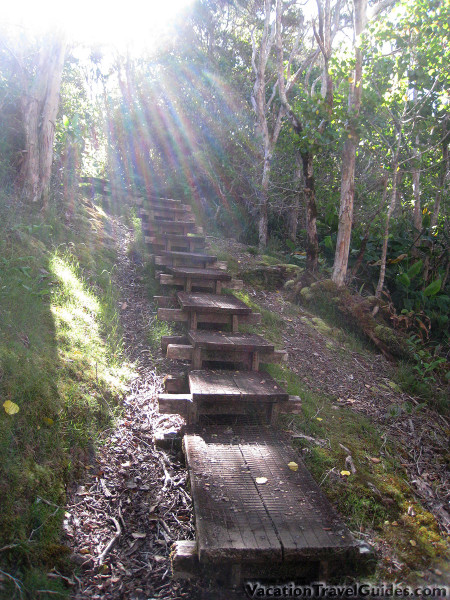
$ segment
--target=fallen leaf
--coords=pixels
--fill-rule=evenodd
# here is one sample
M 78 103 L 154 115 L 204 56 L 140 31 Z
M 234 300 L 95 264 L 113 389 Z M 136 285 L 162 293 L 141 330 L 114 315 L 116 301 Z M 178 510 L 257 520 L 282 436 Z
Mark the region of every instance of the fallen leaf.
M 19 410 L 19 406 L 13 402 L 9 400 L 8 400 L 3 403 L 3 405 L 4 409 L 7 414 L 11 415 L 15 414 L 20 411 Z
M 318 417 L 316 418 L 318 421 L 322 421 L 323 419 Z
M 54 423 L 53 419 L 46 417 L 44 417 L 43 420 L 46 424 L 50 426 L 54 424 Z
M 131 534 L 134 539 L 141 539 L 145 538 L 147 534 L 142 532 L 135 532 Z
M 125 301 L 123 304 L 122 302 L 121 309 L 124 310 L 127 308 L 127 304 Z
M 443 572 L 436 568 L 435 567 L 434 572 L 435 574 L 439 576 L 442 576 Z
M 298 464 L 295 462 L 291 461 L 288 465 L 289 469 L 295 472 L 298 470 Z
M 351 475 L 351 472 L 346 470 L 343 470 L 339 473 L 343 476 L 346 476 L 347 477 Z
M 417 545 L 416 541 L 414 540 L 410 540 L 410 545 L 414 547 L 418 546 Z
M 378 464 L 381 462 L 381 459 L 380 459 L 376 457 L 371 457 L 370 459 L 373 463 Z
M 268 481 L 266 477 L 257 477 L 255 480 L 257 484 L 264 484 Z

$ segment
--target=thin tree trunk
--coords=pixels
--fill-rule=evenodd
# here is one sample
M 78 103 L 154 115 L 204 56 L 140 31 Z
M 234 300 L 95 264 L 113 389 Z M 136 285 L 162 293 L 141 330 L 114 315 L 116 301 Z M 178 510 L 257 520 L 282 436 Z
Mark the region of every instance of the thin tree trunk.
M 35 203 L 39 197 L 39 146 L 38 129 L 39 107 L 39 100 L 33 95 L 27 94 L 21 97 L 21 106 L 23 121 L 23 128 L 25 139 L 25 148 L 26 152 L 24 161 L 21 170 L 21 178 L 23 182 L 23 190 L 25 197 Z
M 441 200 L 445 192 L 449 173 L 449 158 L 448 147 L 449 141 L 447 131 L 447 121 L 444 121 L 443 128 L 444 133 L 442 145 L 442 160 L 441 169 L 439 175 L 438 182 L 433 211 L 431 218 L 430 227 L 432 231 L 437 227 L 440 209 Z M 430 256 L 428 253 L 424 262 L 423 275 L 424 287 L 426 287 L 428 280 L 430 265 Z
M 431 228 L 433 229 L 437 226 L 440 208 L 441 200 L 444 194 L 446 188 L 449 175 L 449 137 L 447 127 L 447 121 L 445 121 L 443 126 L 444 130 L 444 138 L 442 144 L 442 164 L 439 176 L 438 184 L 433 211 L 431 218 Z
M 261 189 L 261 196 L 259 208 L 259 221 L 258 225 L 259 241 L 259 248 L 261 250 L 267 246 L 268 228 L 268 208 L 269 186 L 272 156 L 269 148 L 266 147 L 265 152 L 263 173 Z
M 388 245 L 390 220 L 396 205 L 397 191 L 398 177 L 399 179 L 398 163 L 401 146 L 402 136 L 400 130 L 398 133 L 397 145 L 393 160 L 393 174 L 391 196 L 391 200 L 387 214 L 383 239 L 380 270 L 379 278 L 375 294 L 376 298 L 380 298 L 384 284 L 386 268 L 387 251 Z M 379 307 L 377 305 L 374 310 L 376 315 L 375 309 Z
M 24 184 L 24 192 L 27 198 L 33 202 L 39 201 L 43 196 L 45 208 L 47 201 L 47 196 L 53 158 L 53 147 L 55 128 L 55 122 L 58 109 L 61 80 L 66 48 L 66 42 L 62 40 L 55 40 L 49 45 L 41 48 L 39 60 L 33 80 L 29 85 L 29 90 L 22 96 L 21 103 L 25 141 L 26 156 L 21 173 Z
M 309 152 L 302 153 L 303 170 L 305 186 L 304 189 L 306 205 L 307 252 L 306 265 L 307 269 L 312 272 L 316 272 L 318 265 L 318 257 L 319 251 L 317 229 L 317 210 L 315 196 L 315 184 L 313 168 L 313 155 Z
M 296 168 L 294 174 L 295 182 L 299 182 L 296 186 L 297 190 L 294 199 L 294 203 L 291 209 L 289 210 L 287 218 L 287 227 L 288 239 L 295 243 L 297 238 L 298 222 L 299 215 L 300 201 L 302 173 L 302 165 L 298 157 L 296 157 Z
M 415 163 L 412 172 L 413 195 L 414 199 L 413 228 L 414 243 L 412 249 L 412 256 L 417 257 L 418 255 L 418 249 L 420 245 L 420 234 L 422 227 L 421 199 L 420 188 L 419 149 L 418 148 L 419 139 L 417 135 L 416 140 L 416 144 L 414 148 L 414 159 Z M 414 89 L 415 94 L 416 96 L 416 91 Z
M 53 147 L 55 132 L 55 125 L 58 109 L 62 75 L 64 64 L 67 42 L 63 40 L 55 45 L 54 51 L 51 62 L 49 64 L 47 89 L 41 116 L 41 126 L 39 140 L 39 158 L 40 194 L 43 199 L 43 208 L 46 208 L 48 200 L 48 195 L 53 157 Z
M 342 162 L 340 207 L 338 232 L 332 279 L 339 286 L 344 285 L 347 270 L 353 218 L 354 186 L 356 152 L 359 142 L 359 136 L 357 132 L 356 123 L 360 113 L 362 90 L 362 53 L 359 46 L 355 45 L 355 65 L 354 80 L 349 92 L 348 125 L 346 131 L 346 138 L 343 151 Z M 367 20 L 367 0 L 353 0 L 354 10 L 354 23 L 355 39 L 359 40 L 365 28 Z
M 383 208 L 385 204 L 387 195 L 388 178 L 387 175 L 384 179 L 383 188 L 383 192 L 382 201 L 379 208 L 376 213 L 370 216 L 361 244 L 360 250 L 358 254 L 352 269 L 350 279 L 354 278 L 358 272 L 362 263 L 365 253 L 370 233 L 371 227 L 376 216 L 380 213 Z

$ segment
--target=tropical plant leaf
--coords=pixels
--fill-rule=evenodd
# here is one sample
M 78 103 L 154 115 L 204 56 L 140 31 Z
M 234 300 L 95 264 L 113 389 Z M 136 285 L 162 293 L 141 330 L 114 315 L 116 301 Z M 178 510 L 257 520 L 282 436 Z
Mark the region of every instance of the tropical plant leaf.
M 410 267 L 406 273 L 410 279 L 410 280 L 417 276 L 418 274 L 421 270 L 423 265 L 423 261 L 419 260 Z
M 442 281 L 440 278 L 435 280 L 430 284 L 423 290 L 424 295 L 428 297 L 436 295 L 440 290 L 441 288 Z

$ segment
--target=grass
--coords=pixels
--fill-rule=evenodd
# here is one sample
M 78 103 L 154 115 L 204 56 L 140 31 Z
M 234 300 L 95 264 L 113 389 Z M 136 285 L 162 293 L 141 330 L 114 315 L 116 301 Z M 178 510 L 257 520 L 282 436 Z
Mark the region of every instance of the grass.
M 266 370 L 280 382 L 286 382 L 289 394 L 301 396 L 302 402 L 302 416 L 285 415 L 281 418 L 283 427 L 292 433 L 307 436 L 317 441 L 301 437 L 295 438 L 295 444 L 311 472 L 329 498 L 346 519 L 351 529 L 363 535 L 370 530 L 378 543 L 388 542 L 404 565 L 401 575 L 407 581 L 417 581 L 417 573 L 424 569 L 440 567 L 445 563 L 448 546 L 446 540 L 441 536 L 435 519 L 413 496 L 400 462 L 403 455 L 402 450 L 384 437 L 381 431 L 365 417 L 349 409 L 336 405 L 332 399 L 313 392 L 288 368 L 278 365 L 267 365 Z M 376 576 L 378 580 L 389 579 L 389 564 L 381 561 Z M 356 468 L 356 474 L 341 475 L 341 471 L 348 471 L 346 461 L 349 451 Z
M 89 461 L 100 433 L 112 424 L 120 412 L 120 400 L 133 369 L 122 357 L 121 333 L 117 308 L 118 300 L 112 277 L 116 255 L 107 232 L 108 220 L 101 208 L 81 200 L 69 224 L 63 225 L 56 210 L 43 216 L 31 207 L 22 206 L 15 199 L 1 198 L 0 267 L 0 405 L 8 400 L 18 407 L 18 412 L 10 415 L 0 406 L 0 527 L 1 569 L 16 579 L 27 597 L 33 597 L 36 589 L 62 593 L 61 585 L 43 575 L 54 567 L 64 570 L 70 549 L 59 542 L 66 484 L 79 475 Z M 7 577 L 3 583 L 8 594 L 19 590 L 13 580 Z

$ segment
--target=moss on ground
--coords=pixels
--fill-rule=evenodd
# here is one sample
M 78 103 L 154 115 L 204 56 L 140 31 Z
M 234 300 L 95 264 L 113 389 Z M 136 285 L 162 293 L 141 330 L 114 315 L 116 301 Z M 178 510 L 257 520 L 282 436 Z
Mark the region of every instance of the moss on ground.
M 53 568 L 64 571 L 70 550 L 59 542 L 64 509 L 65 486 L 80 474 L 91 457 L 97 438 L 104 429 L 111 426 L 120 412 L 121 399 L 134 368 L 123 359 L 117 290 L 112 279 L 116 254 L 109 219 L 100 206 L 80 198 L 67 225 L 60 220 L 61 207 L 51 207 L 45 216 L 33 207 L 21 205 L 15 198 L 2 198 L 0 213 L 1 226 L 0 243 L 0 411 L 0 540 L 2 568 L 18 579 L 26 597 L 35 597 L 34 590 L 45 589 L 54 594 L 63 594 L 62 585 L 44 575 Z M 2 405 L 8 400 L 18 407 L 16 414 L 7 414 Z M 7 579 L 2 585 L 14 587 L 12 580 Z
M 400 448 L 388 441 L 379 429 L 364 416 L 337 404 L 331 398 L 312 392 L 287 366 L 269 365 L 265 368 L 278 382 L 287 382 L 288 393 L 300 396 L 302 403 L 302 415 L 285 415 L 281 417 L 281 426 L 294 435 L 294 442 L 309 469 L 324 491 L 346 520 L 353 531 L 364 533 L 370 530 L 377 542 L 387 541 L 403 564 L 402 577 L 414 580 L 416 571 L 438 567 L 448 556 L 448 542 L 441 534 L 435 518 L 415 498 L 408 483 L 405 472 L 399 463 Z M 374 577 L 380 580 L 386 576 L 387 565 L 382 560 Z M 350 469 L 345 459 L 350 454 L 357 472 L 341 475 Z M 295 437 L 296 433 L 306 437 Z

